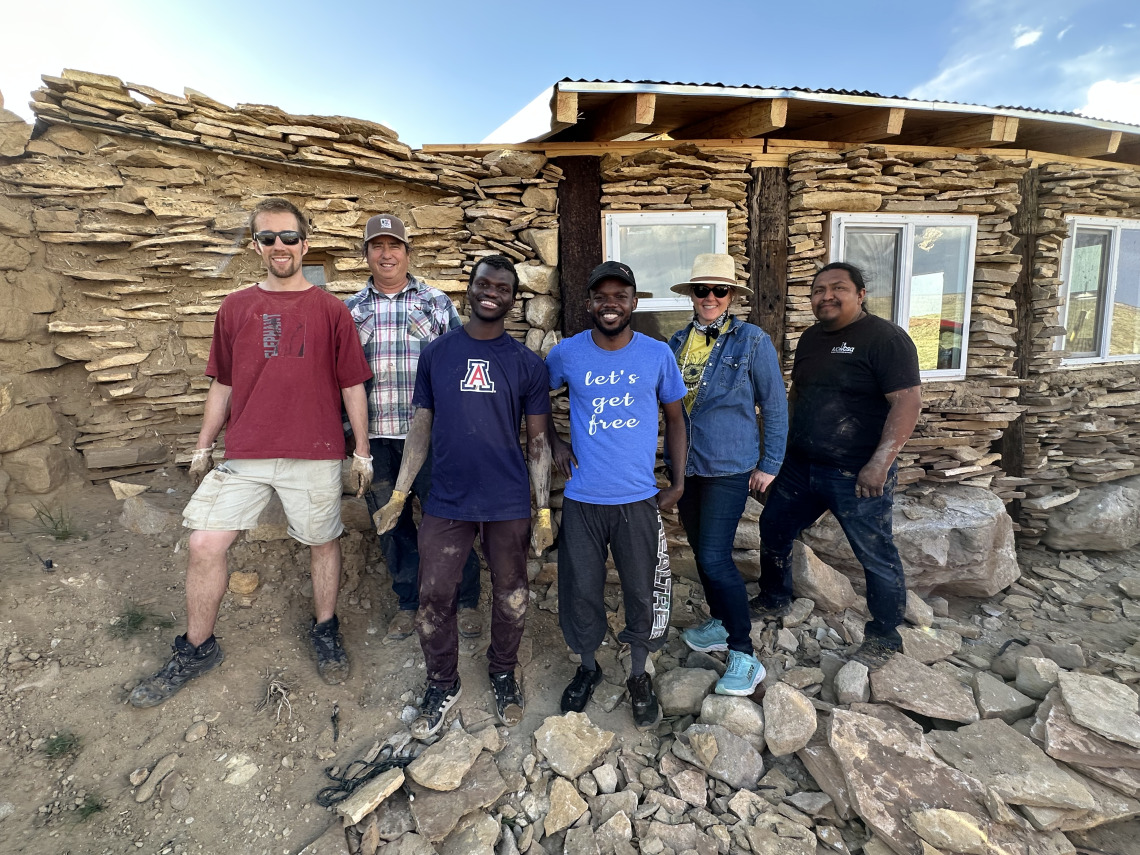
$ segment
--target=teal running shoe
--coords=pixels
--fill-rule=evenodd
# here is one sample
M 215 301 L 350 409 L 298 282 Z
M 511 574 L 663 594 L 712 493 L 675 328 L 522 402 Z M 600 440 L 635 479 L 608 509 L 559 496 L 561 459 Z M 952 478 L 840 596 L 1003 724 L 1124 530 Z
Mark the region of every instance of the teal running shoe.
M 704 652 L 724 651 L 728 649 L 727 644 L 728 635 L 721 621 L 716 619 L 709 619 L 698 626 L 685 629 L 682 633 L 682 638 L 689 648 L 695 651 Z
M 715 693 L 723 695 L 742 696 L 750 696 L 765 677 L 765 669 L 755 656 L 732 650 L 728 652 L 727 668 L 725 674 L 717 683 L 715 687 Z

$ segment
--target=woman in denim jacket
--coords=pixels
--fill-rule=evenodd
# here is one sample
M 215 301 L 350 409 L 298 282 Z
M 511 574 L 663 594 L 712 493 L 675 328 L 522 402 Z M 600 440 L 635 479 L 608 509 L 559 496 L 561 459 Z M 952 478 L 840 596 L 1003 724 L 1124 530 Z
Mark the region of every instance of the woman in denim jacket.
M 692 549 L 713 618 L 681 633 L 689 648 L 699 651 L 728 651 L 727 670 L 714 689 L 718 694 L 750 695 L 764 677 L 764 668 L 754 656 L 750 638 L 751 620 L 744 582 L 731 557 L 735 533 L 750 490 L 763 491 L 772 482 L 783 460 L 788 426 L 786 393 L 775 349 L 766 332 L 729 314 L 729 307 L 736 292 L 752 293 L 736 280 L 734 259 L 728 254 L 703 254 L 696 257 L 690 281 L 673 286 L 672 291 L 692 297 L 695 318 L 669 340 L 688 390 L 684 401 L 688 438 L 684 493 L 677 506 Z M 763 417 L 763 448 L 756 412 L 758 407 Z

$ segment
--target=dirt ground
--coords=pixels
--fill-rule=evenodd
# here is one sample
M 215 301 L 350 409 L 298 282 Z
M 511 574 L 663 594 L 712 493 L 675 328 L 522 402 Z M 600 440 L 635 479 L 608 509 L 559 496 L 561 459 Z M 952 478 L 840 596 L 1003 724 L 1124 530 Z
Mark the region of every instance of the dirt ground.
M 262 585 L 248 600 L 226 594 L 216 632 L 226 652 L 225 664 L 160 707 L 138 711 L 124 702 L 131 687 L 166 661 L 173 635 L 184 630 L 185 538 L 179 533 L 147 537 L 126 531 L 118 522 L 121 506 L 105 484 L 77 492 L 65 508 L 78 535 L 57 541 L 29 522 L 14 521 L 0 536 L 0 853 L 162 853 L 297 853 L 337 820 L 314 801 L 328 766 L 346 764 L 404 725 L 425 675 L 416 637 L 389 645 L 382 639 L 396 602 L 383 568 L 362 573 L 355 590 L 343 592 L 338 609 L 353 671 L 346 685 L 330 688 L 318 679 L 305 636 L 311 610 L 307 551 L 290 542 L 238 543 L 230 567 L 259 571 Z M 953 600 L 951 617 L 984 625 L 972 652 L 991 657 L 1008 638 L 1048 637 L 1081 641 L 1087 651 L 1123 651 L 1140 639 L 1140 627 L 1126 619 L 1106 623 L 1086 618 L 1092 612 L 1074 606 L 1067 615 L 985 614 L 1000 609 L 1001 594 L 992 601 Z M 516 768 L 532 747 L 532 733 L 545 717 L 558 713 L 560 692 L 574 672 L 553 613 L 536 607 L 545 591 L 535 585 L 521 657 L 527 716 L 511 733 L 499 766 Z M 486 635 L 465 645 L 460 666 L 464 689 L 460 709 L 477 716 L 492 710 L 484 656 Z M 137 803 L 131 773 L 173 753 L 189 797 L 184 807 L 165 790 Z M 1121 600 L 1115 581 L 1140 571 L 1140 551 L 1085 557 L 1100 573 L 1095 582 L 1076 582 L 1078 593 Z M 175 505 L 190 494 L 184 475 L 158 472 L 125 480 L 153 485 L 151 494 Z M 625 702 L 608 714 L 591 707 L 593 721 L 634 743 L 638 738 Z M 1058 557 L 1041 549 L 1021 553 L 1023 567 L 1057 567 Z M 612 647 L 599 655 L 607 677 L 622 679 Z M 685 592 L 696 585 L 681 580 L 675 622 L 687 623 Z M 288 705 L 276 693 L 265 706 L 271 679 L 288 687 Z M 367 567 L 376 567 L 379 550 L 366 539 Z M 132 609 L 143 626 L 131 635 L 124 624 Z M 664 658 L 682 656 L 680 641 L 672 641 Z M 486 575 L 482 611 L 488 615 Z

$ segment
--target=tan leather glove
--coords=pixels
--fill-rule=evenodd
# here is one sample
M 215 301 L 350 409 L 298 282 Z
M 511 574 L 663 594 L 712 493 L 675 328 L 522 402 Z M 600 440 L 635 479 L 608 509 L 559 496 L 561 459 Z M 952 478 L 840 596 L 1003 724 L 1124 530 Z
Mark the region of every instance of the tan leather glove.
M 371 485 L 373 477 L 372 456 L 363 457 L 354 453 L 350 473 L 350 484 L 356 488 L 355 496 L 359 497 L 363 495 L 364 491 Z
M 214 448 L 214 443 L 205 448 L 196 448 L 193 452 L 189 470 L 189 474 L 193 484 L 196 488 L 200 484 L 203 479 L 214 467 L 214 461 L 212 456 Z
M 373 520 L 378 534 L 384 534 L 395 526 L 403 510 L 408 496 L 406 492 L 394 490 L 388 503 L 373 514 Z
M 532 527 L 531 542 L 531 548 L 536 556 L 541 556 L 543 552 L 553 544 L 553 536 L 551 516 L 551 510 L 547 508 L 539 508 Z

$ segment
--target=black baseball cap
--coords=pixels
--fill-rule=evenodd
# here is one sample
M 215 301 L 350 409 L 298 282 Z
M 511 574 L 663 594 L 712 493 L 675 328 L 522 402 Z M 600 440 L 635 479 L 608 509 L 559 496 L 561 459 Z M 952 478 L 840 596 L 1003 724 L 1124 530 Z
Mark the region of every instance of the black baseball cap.
M 636 290 L 636 283 L 634 275 L 630 267 L 622 262 L 610 260 L 603 263 L 594 268 L 589 277 L 586 289 L 591 290 L 601 281 L 608 278 L 616 278 L 628 284 Z

